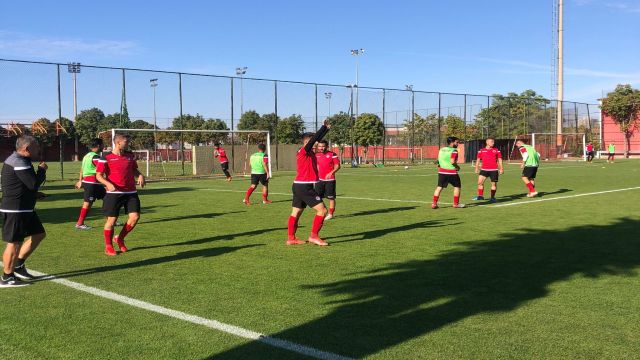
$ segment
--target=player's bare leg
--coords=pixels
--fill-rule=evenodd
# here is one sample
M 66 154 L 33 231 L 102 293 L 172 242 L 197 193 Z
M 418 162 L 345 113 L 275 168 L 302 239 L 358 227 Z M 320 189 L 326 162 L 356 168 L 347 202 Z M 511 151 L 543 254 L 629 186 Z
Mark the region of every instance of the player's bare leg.
M 251 203 L 249 199 L 251 195 L 255 189 L 257 185 L 253 184 L 248 188 L 248 189 L 243 200 L 243 203 L 248 206 L 252 204 Z
M 3 253 L 3 268 L 4 274 L 8 275 L 13 273 L 15 264 L 22 244 L 20 243 L 6 243 L 5 249 Z
M 121 231 L 119 235 L 115 236 L 114 239 L 119 248 L 122 253 L 128 251 L 124 241 L 126 236 L 134 229 L 138 222 L 140 218 L 140 214 L 136 212 L 128 213 L 128 218 Z
M 432 205 L 431 206 L 432 209 L 437 209 L 438 207 L 438 202 L 441 192 L 443 188 L 438 186 L 435 190 L 434 192 Z
M 268 186 L 263 186 L 262 191 L 262 200 L 263 204 L 270 204 L 273 202 L 269 200 L 268 199 Z
M 478 195 L 472 200 L 484 200 L 484 183 L 486 179 L 486 177 L 481 175 L 478 178 Z
M 324 204 L 322 202 L 312 208 L 316 211 L 316 215 L 313 221 L 311 233 L 308 240 L 311 243 L 321 246 L 325 246 L 329 245 L 328 243 L 319 237 L 319 233 L 323 225 L 324 219 L 327 214 L 327 210 Z
M 35 234 L 27 238 L 20 248 L 19 253 L 17 258 L 19 262 L 23 262 L 34 252 L 41 242 L 46 236 L 46 233 L 42 233 L 38 234 Z
M 497 182 L 491 182 L 491 196 L 490 201 L 492 202 L 496 202 L 495 193 L 496 195 L 497 189 Z
M 297 208 L 293 207 L 288 223 L 288 238 L 286 244 L 289 245 L 300 245 L 306 242 L 301 240 L 296 237 L 296 233 L 298 226 L 298 221 L 304 210 L 304 209 Z
M 112 241 L 114 232 L 114 227 L 118 218 L 119 217 L 107 217 L 104 227 L 105 252 L 106 256 L 115 256 L 116 252 L 113 247 Z

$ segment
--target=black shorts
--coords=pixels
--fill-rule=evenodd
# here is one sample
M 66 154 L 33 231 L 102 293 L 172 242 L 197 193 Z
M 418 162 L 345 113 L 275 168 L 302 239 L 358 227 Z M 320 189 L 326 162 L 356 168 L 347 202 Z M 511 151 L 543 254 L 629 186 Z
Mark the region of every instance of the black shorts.
M 98 183 L 87 183 L 83 182 L 82 187 L 84 190 L 84 201 L 87 202 L 92 203 L 97 200 L 101 200 L 105 197 L 106 193 L 106 189 L 102 184 Z
M 318 195 L 322 198 L 326 198 L 332 200 L 336 199 L 336 181 L 322 181 L 322 180 L 315 184 L 315 190 Z
M 490 181 L 493 182 L 498 182 L 499 176 L 499 172 L 498 170 L 488 171 L 484 170 L 480 170 L 479 175 L 484 177 L 486 178 L 490 178 Z
M 38 234 L 45 233 L 45 230 L 38 216 L 34 210 L 33 212 L 11 213 L 3 212 L 3 241 L 10 243 L 22 243 L 26 237 Z
M 592 151 L 588 152 L 587 151 L 587 156 L 594 156 L 594 152 Z
M 124 194 L 122 193 L 107 193 L 104 198 L 103 203 L 103 212 L 105 216 L 110 217 L 118 217 L 121 208 L 124 207 L 126 214 L 133 213 L 140 213 L 140 201 L 137 193 Z
M 321 198 L 317 193 L 314 188 L 314 184 L 305 184 L 293 183 L 292 188 L 293 195 L 292 206 L 295 208 L 303 209 L 307 206 L 312 208 L 323 202 Z
M 268 179 L 266 174 L 251 174 L 251 184 L 254 185 L 258 185 L 259 183 L 265 186 L 269 185 L 268 184 Z
M 223 171 L 228 171 L 229 167 L 229 163 L 227 162 L 225 162 L 220 164 Z
M 440 174 L 439 172 L 438 177 L 438 187 L 446 188 L 450 183 L 452 186 L 460 188 L 461 186 L 461 182 L 460 178 L 458 174 Z
M 538 167 L 524 167 L 522 174 L 522 177 L 525 177 L 531 180 L 536 178 Z

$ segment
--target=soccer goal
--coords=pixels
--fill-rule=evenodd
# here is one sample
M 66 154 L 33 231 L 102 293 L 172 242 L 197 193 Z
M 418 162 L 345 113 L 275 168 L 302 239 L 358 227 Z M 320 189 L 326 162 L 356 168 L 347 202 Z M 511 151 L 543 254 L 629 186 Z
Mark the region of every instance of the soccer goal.
M 423 164 L 424 160 L 423 151 L 422 147 L 401 147 L 375 146 L 370 150 L 374 163 L 382 162 L 383 156 L 386 163 L 409 163 L 413 160 L 416 164 Z
M 540 158 L 545 160 L 580 159 L 586 160 L 586 135 L 583 133 L 566 133 L 559 135 L 552 133 L 533 133 L 526 136 L 519 136 L 518 139 L 528 140 L 531 145 L 539 152 Z
M 130 139 L 129 149 L 134 152 L 141 172 L 151 179 L 165 179 L 185 177 L 224 177 L 219 159 L 215 158 L 214 144 L 219 142 L 225 150 L 229 163 L 229 170 L 235 175 L 250 175 L 248 161 L 251 154 L 257 152 L 258 144 L 265 144 L 267 154 L 269 158 L 268 167 L 271 172 L 271 139 L 268 131 L 252 130 L 201 130 L 145 129 L 112 129 L 101 134 L 106 146 L 112 145 L 116 135 L 121 134 L 129 135 Z

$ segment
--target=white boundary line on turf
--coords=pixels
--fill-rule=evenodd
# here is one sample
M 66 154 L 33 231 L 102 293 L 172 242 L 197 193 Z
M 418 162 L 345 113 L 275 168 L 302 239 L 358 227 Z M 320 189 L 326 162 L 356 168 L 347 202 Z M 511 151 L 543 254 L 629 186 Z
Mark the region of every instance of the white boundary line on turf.
M 585 196 L 596 195 L 617 192 L 636 190 L 640 189 L 640 186 L 637 187 L 625 188 L 595 192 L 578 194 L 572 195 L 555 197 L 551 198 L 545 198 L 533 200 L 517 202 L 513 203 L 502 204 L 490 206 L 492 208 L 498 207 L 515 206 L 528 204 L 540 202 L 549 201 L 559 200 L 573 198 Z
M 32 274 L 42 278 L 39 280 L 46 280 L 72 288 L 92 295 L 111 300 L 127 305 L 156 313 L 206 327 L 243 338 L 260 342 L 270 346 L 294 352 L 311 357 L 319 359 L 332 360 L 351 360 L 351 358 L 346 357 L 289 341 L 273 337 L 236 326 L 171 309 L 122 295 L 82 284 L 29 269 Z

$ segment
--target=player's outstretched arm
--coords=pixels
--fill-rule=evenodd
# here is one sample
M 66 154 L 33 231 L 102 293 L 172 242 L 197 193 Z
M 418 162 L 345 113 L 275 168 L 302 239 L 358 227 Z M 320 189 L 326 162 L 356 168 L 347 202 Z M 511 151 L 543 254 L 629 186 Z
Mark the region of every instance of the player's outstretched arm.
M 327 127 L 328 121 L 329 120 L 325 120 L 325 122 L 322 127 L 318 130 L 305 146 L 305 151 L 308 153 L 312 151 L 314 146 L 316 142 L 320 140 L 325 136 L 328 131 L 329 128 Z

